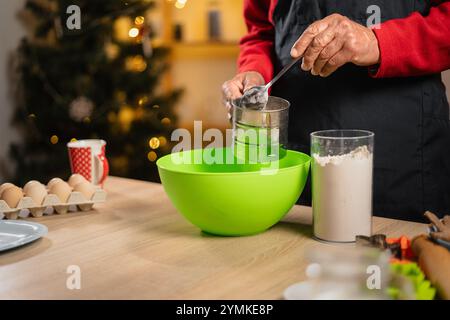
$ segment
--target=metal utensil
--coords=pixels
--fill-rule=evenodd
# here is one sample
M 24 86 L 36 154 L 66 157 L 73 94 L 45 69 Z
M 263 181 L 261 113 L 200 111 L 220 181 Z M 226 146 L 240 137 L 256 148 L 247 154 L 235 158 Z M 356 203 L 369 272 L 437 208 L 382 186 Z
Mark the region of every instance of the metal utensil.
M 268 91 L 271 86 L 275 83 L 286 73 L 298 62 L 300 61 L 302 57 L 297 57 L 299 58 L 294 59 L 287 65 L 268 83 L 264 86 L 255 86 L 244 92 L 244 95 L 239 99 L 238 103 L 234 103 L 242 107 L 256 110 L 260 110 L 264 109 L 267 103 L 268 99 Z

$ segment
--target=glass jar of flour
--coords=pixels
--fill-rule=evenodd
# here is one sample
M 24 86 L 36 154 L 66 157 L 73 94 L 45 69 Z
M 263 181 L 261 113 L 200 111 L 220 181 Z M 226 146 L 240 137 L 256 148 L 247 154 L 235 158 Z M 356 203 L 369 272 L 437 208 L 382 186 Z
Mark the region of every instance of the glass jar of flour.
M 311 133 L 312 179 L 313 222 L 314 236 L 321 240 L 335 242 L 354 242 L 357 235 L 371 236 L 372 230 L 372 197 L 373 163 L 374 134 L 368 131 L 356 130 L 330 130 Z

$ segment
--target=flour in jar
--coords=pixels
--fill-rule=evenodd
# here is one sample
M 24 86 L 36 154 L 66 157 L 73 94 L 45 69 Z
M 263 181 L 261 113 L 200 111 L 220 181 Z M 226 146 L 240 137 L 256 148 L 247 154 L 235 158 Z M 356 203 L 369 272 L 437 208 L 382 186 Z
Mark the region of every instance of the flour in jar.
M 312 185 L 314 221 L 314 233 L 316 237 L 329 241 L 344 242 L 354 242 L 357 235 L 371 235 L 372 198 L 373 155 L 367 146 L 361 146 L 346 154 L 333 156 L 320 156 L 313 153 L 313 163 L 312 168 L 313 172 Z

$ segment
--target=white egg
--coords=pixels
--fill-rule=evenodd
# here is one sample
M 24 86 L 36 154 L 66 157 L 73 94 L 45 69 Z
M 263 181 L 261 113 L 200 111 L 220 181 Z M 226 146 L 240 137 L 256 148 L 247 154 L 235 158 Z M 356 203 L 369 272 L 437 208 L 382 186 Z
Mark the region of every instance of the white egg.
M 50 189 L 53 185 L 54 184 L 58 182 L 63 181 L 61 178 L 56 178 L 58 177 L 51 179 L 47 184 L 47 188 Z
M 5 190 L 11 187 L 15 187 L 15 185 L 11 183 L 3 183 L 0 187 L 0 198 L 2 194 L 4 190 Z
M 41 185 L 40 181 L 32 180 L 25 184 L 25 187 L 24 185 L 23 190 L 25 194 L 28 193 L 30 187 L 34 186 L 35 185 Z
M 94 193 L 95 193 L 95 189 L 93 185 L 91 183 L 87 182 L 84 182 L 80 183 L 75 186 L 73 191 L 79 192 L 82 193 L 87 200 L 91 200 Z
M 5 201 L 11 209 L 12 208 L 16 208 L 18 204 L 23 197 L 23 192 L 21 188 L 14 186 L 3 191 L 1 199 Z
M 61 181 L 53 184 L 51 188 L 49 190 L 49 194 L 53 194 L 57 196 L 62 203 L 66 203 L 72 191 L 71 187 L 65 181 Z
M 79 174 L 74 174 L 69 178 L 68 182 L 71 187 L 74 187 L 80 183 L 84 182 L 88 182 L 86 178 L 83 176 Z
M 26 193 L 25 191 L 25 196 L 30 197 L 31 197 L 33 201 L 36 206 L 40 206 L 43 203 L 44 199 L 47 195 L 47 191 L 44 185 L 40 184 L 34 184 L 28 187 Z

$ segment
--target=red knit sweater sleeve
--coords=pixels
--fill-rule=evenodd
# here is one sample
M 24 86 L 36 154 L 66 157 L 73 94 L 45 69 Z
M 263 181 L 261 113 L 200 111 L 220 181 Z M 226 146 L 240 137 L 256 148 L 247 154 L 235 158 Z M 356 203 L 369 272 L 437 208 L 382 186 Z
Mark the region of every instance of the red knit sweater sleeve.
M 238 60 L 238 66 L 239 72 L 252 71 L 257 71 L 263 76 L 266 82 L 270 81 L 273 75 L 274 35 L 274 27 L 271 20 L 273 5 L 270 0 L 244 0 L 244 16 L 248 31 L 247 35 L 242 38 L 240 44 L 240 54 Z
M 390 77 L 416 76 L 440 72 L 450 68 L 450 0 L 445 0 L 439 5 L 432 8 L 427 16 L 423 16 L 418 13 L 414 13 L 407 18 L 390 20 L 380 25 L 380 29 L 373 29 L 378 39 L 381 56 L 381 62 L 377 71 L 373 76 L 377 78 Z

